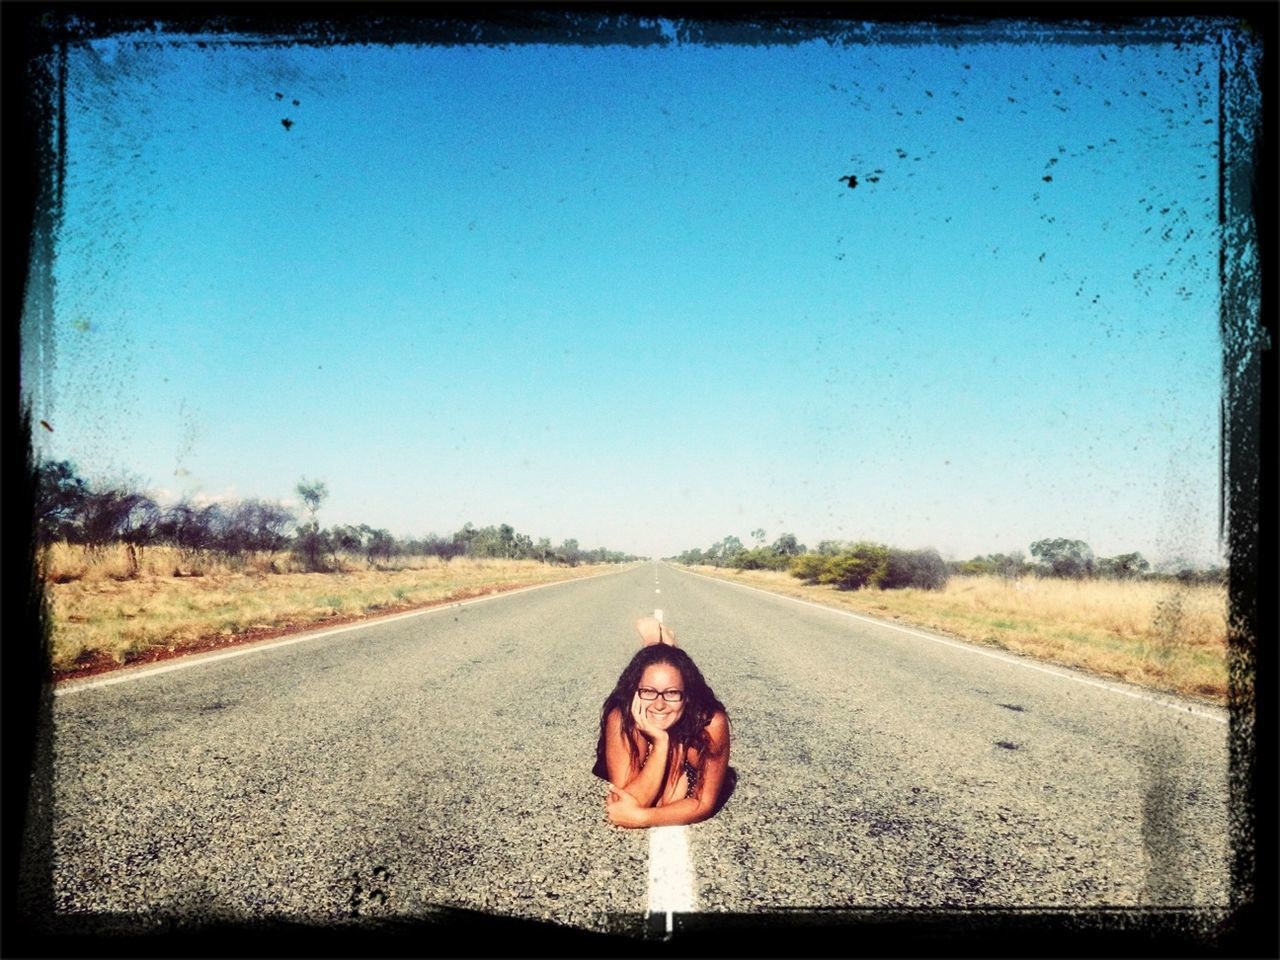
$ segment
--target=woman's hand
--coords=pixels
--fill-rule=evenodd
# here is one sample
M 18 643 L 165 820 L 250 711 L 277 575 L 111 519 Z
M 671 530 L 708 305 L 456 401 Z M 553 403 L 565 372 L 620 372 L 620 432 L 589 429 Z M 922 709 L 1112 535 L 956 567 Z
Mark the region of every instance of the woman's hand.
M 660 726 L 649 716 L 646 706 L 646 701 L 641 700 L 638 693 L 633 694 L 632 713 L 636 726 L 645 737 L 656 745 L 660 741 L 665 741 L 668 736 L 667 727 Z
M 606 814 L 609 820 L 615 825 L 627 828 L 635 828 L 647 826 L 647 809 L 641 806 L 635 797 L 622 788 L 611 783 L 605 802 Z

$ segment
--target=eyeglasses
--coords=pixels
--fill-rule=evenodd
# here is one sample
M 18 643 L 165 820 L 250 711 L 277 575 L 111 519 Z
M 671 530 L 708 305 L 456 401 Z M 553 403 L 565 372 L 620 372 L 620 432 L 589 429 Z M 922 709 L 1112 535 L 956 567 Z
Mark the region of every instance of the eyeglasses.
M 677 689 L 669 689 L 660 692 L 654 688 L 646 687 L 639 687 L 637 693 L 641 700 L 650 701 L 656 700 L 660 694 L 664 701 L 674 703 L 681 702 L 684 696 L 684 692 Z

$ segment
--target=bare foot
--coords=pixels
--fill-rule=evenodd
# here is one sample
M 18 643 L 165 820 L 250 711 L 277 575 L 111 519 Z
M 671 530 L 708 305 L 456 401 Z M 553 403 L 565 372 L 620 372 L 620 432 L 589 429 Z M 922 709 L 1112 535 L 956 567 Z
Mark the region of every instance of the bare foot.
M 675 633 L 670 627 L 662 623 L 653 616 L 640 617 L 634 624 L 641 638 L 642 646 L 647 646 L 659 643 L 664 643 L 674 646 L 676 642 Z

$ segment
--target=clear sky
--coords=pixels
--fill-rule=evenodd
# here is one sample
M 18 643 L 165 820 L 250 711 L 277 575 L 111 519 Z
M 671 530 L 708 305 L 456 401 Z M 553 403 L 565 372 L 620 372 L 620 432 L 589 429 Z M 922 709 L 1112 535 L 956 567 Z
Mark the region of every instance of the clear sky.
M 300 477 L 324 479 L 331 492 L 321 523 L 370 523 L 402 536 L 507 522 L 526 534 L 660 557 L 734 536 L 869 539 L 965 558 L 1059 536 L 1086 540 L 1098 552 L 1217 561 L 1221 398 L 1217 225 L 1218 49 L 1205 43 L 1028 40 L 994 33 L 980 41 L 777 45 L 239 46 L 120 37 L 73 48 L 68 62 L 65 216 L 56 242 L 54 356 L 30 382 L 40 452 L 105 481 L 128 477 L 158 497 L 260 497 L 291 502 Z

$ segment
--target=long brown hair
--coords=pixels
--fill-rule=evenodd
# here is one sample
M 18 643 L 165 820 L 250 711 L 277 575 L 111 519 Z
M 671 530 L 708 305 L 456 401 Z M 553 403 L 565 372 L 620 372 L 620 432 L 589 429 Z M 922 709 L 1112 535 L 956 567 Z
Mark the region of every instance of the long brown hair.
M 608 774 L 605 757 L 607 721 L 611 710 L 618 709 L 621 718 L 622 733 L 631 756 L 633 768 L 638 768 L 642 761 L 633 736 L 635 721 L 631 711 L 633 698 L 645 670 L 653 664 L 666 664 L 679 671 L 684 684 L 683 713 L 667 732 L 672 743 L 695 748 L 703 755 L 711 742 L 706 727 L 716 712 L 725 712 L 724 706 L 718 699 L 689 655 L 682 649 L 661 643 L 641 648 L 623 670 L 615 687 L 602 706 L 594 774 L 607 780 Z M 672 749 L 668 757 L 669 766 L 673 766 L 683 751 Z

